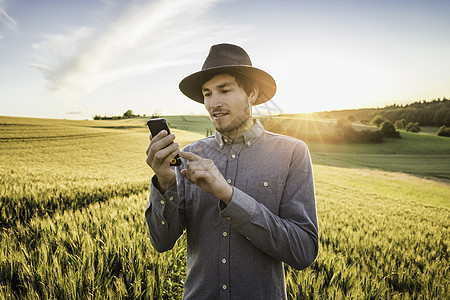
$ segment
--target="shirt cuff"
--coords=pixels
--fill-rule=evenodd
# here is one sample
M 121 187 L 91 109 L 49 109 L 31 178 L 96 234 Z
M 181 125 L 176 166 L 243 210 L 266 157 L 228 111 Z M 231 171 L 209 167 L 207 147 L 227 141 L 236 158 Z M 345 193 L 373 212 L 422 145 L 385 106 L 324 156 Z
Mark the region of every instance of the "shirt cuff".
M 174 204 L 170 206 L 178 207 L 180 200 L 178 196 L 176 183 L 171 187 L 163 195 L 156 186 L 157 177 L 153 175 L 151 182 L 149 201 L 147 205 L 147 209 L 151 204 L 156 213 L 162 214 L 165 209 L 166 204 Z
M 230 220 L 234 226 L 238 227 L 242 227 L 252 222 L 256 214 L 257 208 L 257 202 L 251 197 L 237 188 L 233 187 L 233 195 L 231 201 L 225 208 L 221 207 L 221 216 L 226 218 Z

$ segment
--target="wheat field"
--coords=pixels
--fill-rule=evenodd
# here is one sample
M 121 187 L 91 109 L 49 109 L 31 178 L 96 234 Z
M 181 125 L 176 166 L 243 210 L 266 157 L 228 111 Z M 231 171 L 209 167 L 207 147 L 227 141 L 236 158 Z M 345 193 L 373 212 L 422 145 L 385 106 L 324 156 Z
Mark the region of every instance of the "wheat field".
M 0 195 L 1 199 L 0 218 L 0 299 L 179 299 L 182 294 L 183 279 L 185 274 L 185 250 L 184 235 L 172 250 L 159 255 L 151 246 L 143 213 L 147 200 L 151 171 L 145 163 L 145 150 L 148 144 L 148 134 L 143 120 L 87 121 L 50 120 L 0 117 Z M 316 260 L 308 269 L 297 271 L 285 266 L 288 299 L 447 299 L 449 294 L 449 207 L 450 183 L 398 173 L 358 168 L 346 168 L 314 164 L 320 236 L 320 250 Z M 202 137 L 203 134 L 174 129 L 178 141 L 182 145 Z

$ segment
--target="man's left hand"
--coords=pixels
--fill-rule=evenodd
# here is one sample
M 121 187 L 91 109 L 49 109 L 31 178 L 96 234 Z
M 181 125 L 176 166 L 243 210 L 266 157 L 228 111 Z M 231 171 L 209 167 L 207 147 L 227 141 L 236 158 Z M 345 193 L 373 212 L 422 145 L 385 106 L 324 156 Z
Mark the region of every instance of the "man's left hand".
M 185 169 L 181 170 L 181 174 L 189 181 L 197 185 L 205 191 L 214 195 L 223 202 L 228 205 L 232 199 L 233 189 L 227 182 L 215 165 L 213 161 L 209 159 L 205 159 L 191 152 L 180 152 L 179 155 L 183 158 L 189 160 Z

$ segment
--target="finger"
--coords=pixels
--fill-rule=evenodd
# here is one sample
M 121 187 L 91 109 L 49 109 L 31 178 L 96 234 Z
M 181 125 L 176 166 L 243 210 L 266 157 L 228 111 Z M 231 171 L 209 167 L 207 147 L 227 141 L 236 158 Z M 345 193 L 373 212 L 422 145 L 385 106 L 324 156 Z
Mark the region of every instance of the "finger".
M 150 143 L 147 149 L 146 150 L 146 155 L 148 156 L 150 151 L 152 138 L 152 134 L 150 132 L 149 137 Z
M 151 147 L 155 152 L 155 153 L 164 148 L 169 146 L 170 144 L 174 142 L 175 136 L 176 135 L 171 134 L 166 136 L 160 137 L 159 134 L 155 136 L 151 142 Z
M 196 161 L 201 159 L 203 158 L 191 152 L 187 152 L 181 151 L 180 154 L 181 157 L 187 159 L 191 161 Z
M 179 147 L 178 143 L 173 143 L 166 147 L 161 149 L 154 153 L 154 162 L 155 160 L 157 166 L 164 165 L 166 161 L 171 161 L 171 159 L 175 157 L 179 152 Z
M 151 155 L 152 158 L 154 154 L 155 153 L 161 149 L 164 148 L 161 143 L 160 141 L 164 141 L 162 139 L 164 138 L 166 133 L 165 131 L 161 131 L 153 138 L 151 134 L 149 136 L 150 140 L 150 144 L 146 152 L 149 157 L 150 153 L 154 153 Z M 170 140 L 166 143 L 168 144 L 171 142 Z M 153 152 L 150 151 L 154 150 L 153 151 Z
M 200 170 L 195 170 L 191 172 L 190 172 L 186 170 L 182 170 L 181 173 L 186 179 L 192 183 L 197 184 L 201 181 L 204 180 L 205 180 L 209 177 L 209 173 L 208 171 Z
M 152 168 L 156 167 L 157 169 L 162 163 L 162 162 L 170 152 L 175 150 L 179 148 L 177 143 L 170 144 L 167 148 L 166 145 L 164 141 L 165 140 L 161 140 L 156 142 L 151 142 L 148 150 L 147 157 L 147 164 L 149 164 Z M 172 142 L 169 138 L 168 142 Z
M 177 148 L 162 160 L 161 165 L 165 167 L 170 166 L 171 169 L 172 168 L 174 167 L 172 165 L 171 167 L 170 164 L 175 157 L 179 152 L 180 151 L 179 148 Z
M 154 140 L 155 142 L 163 138 L 168 135 L 168 132 L 165 130 L 161 130 L 160 132 L 153 137 L 151 133 L 150 136 L 150 140 L 152 141 Z
M 194 170 L 189 176 L 189 178 L 192 182 L 197 183 L 199 180 L 208 179 L 206 178 L 210 177 L 210 172 L 203 170 Z

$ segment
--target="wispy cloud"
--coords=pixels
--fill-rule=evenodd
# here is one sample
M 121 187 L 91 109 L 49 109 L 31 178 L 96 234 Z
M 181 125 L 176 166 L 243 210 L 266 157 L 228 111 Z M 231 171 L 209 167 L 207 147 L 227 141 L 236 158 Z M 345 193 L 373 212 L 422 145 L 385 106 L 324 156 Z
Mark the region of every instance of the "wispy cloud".
M 135 1 L 125 8 L 123 13 L 112 22 L 99 27 L 87 27 L 73 28 L 63 35 L 47 34 L 42 41 L 32 46 L 38 54 L 37 62 L 30 65 L 39 70 L 48 82 L 50 90 L 65 97 L 79 98 L 102 85 L 125 77 L 148 73 L 168 66 L 192 63 L 191 56 L 199 50 L 199 45 L 203 51 L 207 49 L 205 36 L 212 36 L 219 31 L 223 32 L 233 29 L 206 21 L 202 18 L 214 5 L 223 0 L 161 0 L 151 2 Z
M 0 0 L 0 22 L 4 24 L 5 26 L 11 30 L 15 30 L 17 27 L 17 23 L 13 18 L 9 16 L 5 9 L 5 5 L 6 1 L 2 0 Z

